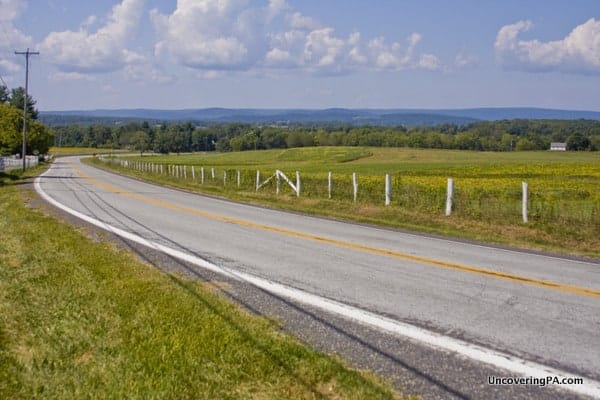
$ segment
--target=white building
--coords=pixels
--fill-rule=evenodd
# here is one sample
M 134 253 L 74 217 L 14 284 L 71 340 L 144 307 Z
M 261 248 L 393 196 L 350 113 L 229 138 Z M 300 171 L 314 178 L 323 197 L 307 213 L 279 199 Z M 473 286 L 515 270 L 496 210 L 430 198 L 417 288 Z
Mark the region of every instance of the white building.
M 552 142 L 550 147 L 550 151 L 565 151 L 567 150 L 567 146 L 566 143 L 558 142 Z

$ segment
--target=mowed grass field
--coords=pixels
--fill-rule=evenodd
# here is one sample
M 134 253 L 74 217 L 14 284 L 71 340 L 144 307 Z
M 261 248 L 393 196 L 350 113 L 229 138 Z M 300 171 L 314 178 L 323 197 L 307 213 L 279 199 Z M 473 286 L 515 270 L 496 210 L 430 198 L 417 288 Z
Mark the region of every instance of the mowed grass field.
M 252 316 L 226 301 L 206 284 L 177 275 L 163 273 L 139 261 L 134 255 L 103 240 L 91 240 L 79 230 L 26 205 L 33 197 L 31 190 L 20 189 L 39 169 L 24 176 L 0 174 L 0 399 L 375 399 L 400 399 L 387 384 L 368 374 L 351 370 L 338 360 L 312 350 L 279 331 L 276 322 Z
M 162 184 L 292 210 L 449 236 L 600 258 L 600 152 L 512 152 L 502 153 L 438 150 L 344 147 L 316 147 L 279 150 L 128 157 L 129 168 L 96 160 L 98 164 Z M 280 194 L 276 196 L 275 179 L 256 192 L 256 171 L 260 170 L 261 182 L 272 176 L 276 169 L 281 170 L 295 182 L 295 171 L 301 172 L 302 192 L 298 199 L 287 185 L 282 184 Z M 454 207 L 451 217 L 444 216 L 447 178 L 453 178 L 455 183 Z M 529 185 L 528 224 L 522 222 L 522 181 Z M 390 206 L 384 206 L 385 173 L 392 176 L 392 200 Z M 358 195 L 355 203 L 353 196 L 352 172 L 358 175 Z M 330 199 L 328 190 L 328 172 L 334 177 Z M 240 171 L 240 186 L 237 185 L 237 172 Z M 204 182 L 199 176 L 204 168 Z

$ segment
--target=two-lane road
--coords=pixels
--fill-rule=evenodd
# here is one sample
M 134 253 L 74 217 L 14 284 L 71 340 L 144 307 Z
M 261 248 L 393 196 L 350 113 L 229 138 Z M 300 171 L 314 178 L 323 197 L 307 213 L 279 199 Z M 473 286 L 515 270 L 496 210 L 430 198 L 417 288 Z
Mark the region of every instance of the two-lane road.
M 331 305 L 330 313 L 347 306 L 347 317 L 370 323 L 367 319 L 381 317 L 382 325 L 398 323 L 397 334 L 404 335 L 403 328 L 418 327 L 417 332 L 431 332 L 430 344 L 465 352 L 465 356 L 494 364 L 498 354 L 512 354 L 511 360 L 532 369 L 511 371 L 526 374 L 541 366 L 551 367 L 549 371 L 585 378 L 586 384 L 568 388 L 580 392 L 600 395 L 600 294 L 600 264 L 496 248 L 416 235 L 385 229 L 293 214 L 196 195 L 144 183 L 96 169 L 80 163 L 77 158 L 58 159 L 37 182 L 38 191 L 59 204 L 116 229 L 184 254 L 200 258 L 217 267 L 269 284 L 298 301 L 321 301 Z M 489 349 L 489 358 L 481 360 L 481 354 L 480 349 Z M 511 363 L 500 367 L 511 370 Z

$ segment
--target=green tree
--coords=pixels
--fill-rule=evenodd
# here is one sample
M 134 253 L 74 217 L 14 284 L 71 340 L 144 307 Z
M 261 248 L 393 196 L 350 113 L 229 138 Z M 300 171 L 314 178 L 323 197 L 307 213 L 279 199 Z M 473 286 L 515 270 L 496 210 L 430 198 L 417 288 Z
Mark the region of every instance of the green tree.
M 2 85 L 0 87 L 0 104 L 2 104 L 8 102 L 10 98 L 8 89 L 6 86 Z
M 590 137 L 591 150 L 596 151 L 600 151 L 600 135 L 594 135 Z
M 16 154 L 22 152 L 22 138 L 23 120 L 21 111 L 14 107 L 5 103 L 0 105 L 0 154 Z M 46 154 L 54 140 L 54 136 L 53 132 L 37 121 L 30 121 L 28 124 L 27 145 L 26 154 Z
M 20 148 L 22 141 L 22 114 L 15 108 L 7 104 L 0 104 L 0 154 L 4 155 L 20 153 Z
M 136 132 L 133 136 L 131 143 L 134 149 L 140 152 L 140 156 L 143 156 L 143 152 L 150 150 L 150 138 L 148 133 L 141 130 Z
M 49 129 L 44 125 L 36 121 L 32 121 L 28 123 L 27 146 L 27 154 L 47 154 L 50 147 L 54 142 L 55 135 L 53 131 Z
M 166 129 L 161 128 L 156 134 L 153 148 L 155 152 L 163 154 L 168 154 L 170 151 L 170 136 Z
M 515 148 L 518 151 L 522 151 L 537 150 L 537 148 L 536 144 L 527 138 L 520 138 L 517 142 Z
M 585 150 L 591 150 L 592 144 L 589 138 L 580 133 L 576 133 L 571 135 L 567 138 L 567 149 L 570 150 L 580 151 Z
M 10 98 L 9 103 L 19 110 L 23 110 L 25 89 L 21 87 L 17 87 L 19 88 L 12 89 Z M 29 117 L 35 120 L 38 118 L 38 111 L 35 107 L 36 101 L 28 93 L 27 98 L 27 113 Z

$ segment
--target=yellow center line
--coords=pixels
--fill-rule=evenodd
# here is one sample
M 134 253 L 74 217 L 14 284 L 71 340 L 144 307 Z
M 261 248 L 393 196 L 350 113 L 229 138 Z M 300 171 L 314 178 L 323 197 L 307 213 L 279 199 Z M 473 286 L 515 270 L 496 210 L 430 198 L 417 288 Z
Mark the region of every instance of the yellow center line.
M 477 267 L 448 262 L 391 250 L 382 249 L 365 245 L 291 230 L 206 212 L 191 208 L 125 191 L 88 176 L 70 162 L 71 166 L 79 176 L 98 186 L 110 192 L 167 209 L 246 227 L 272 232 L 288 236 L 355 250 L 406 260 L 439 267 L 456 270 L 539 287 L 596 298 L 600 298 L 600 290 L 565 284 L 557 282 L 528 277 Z

